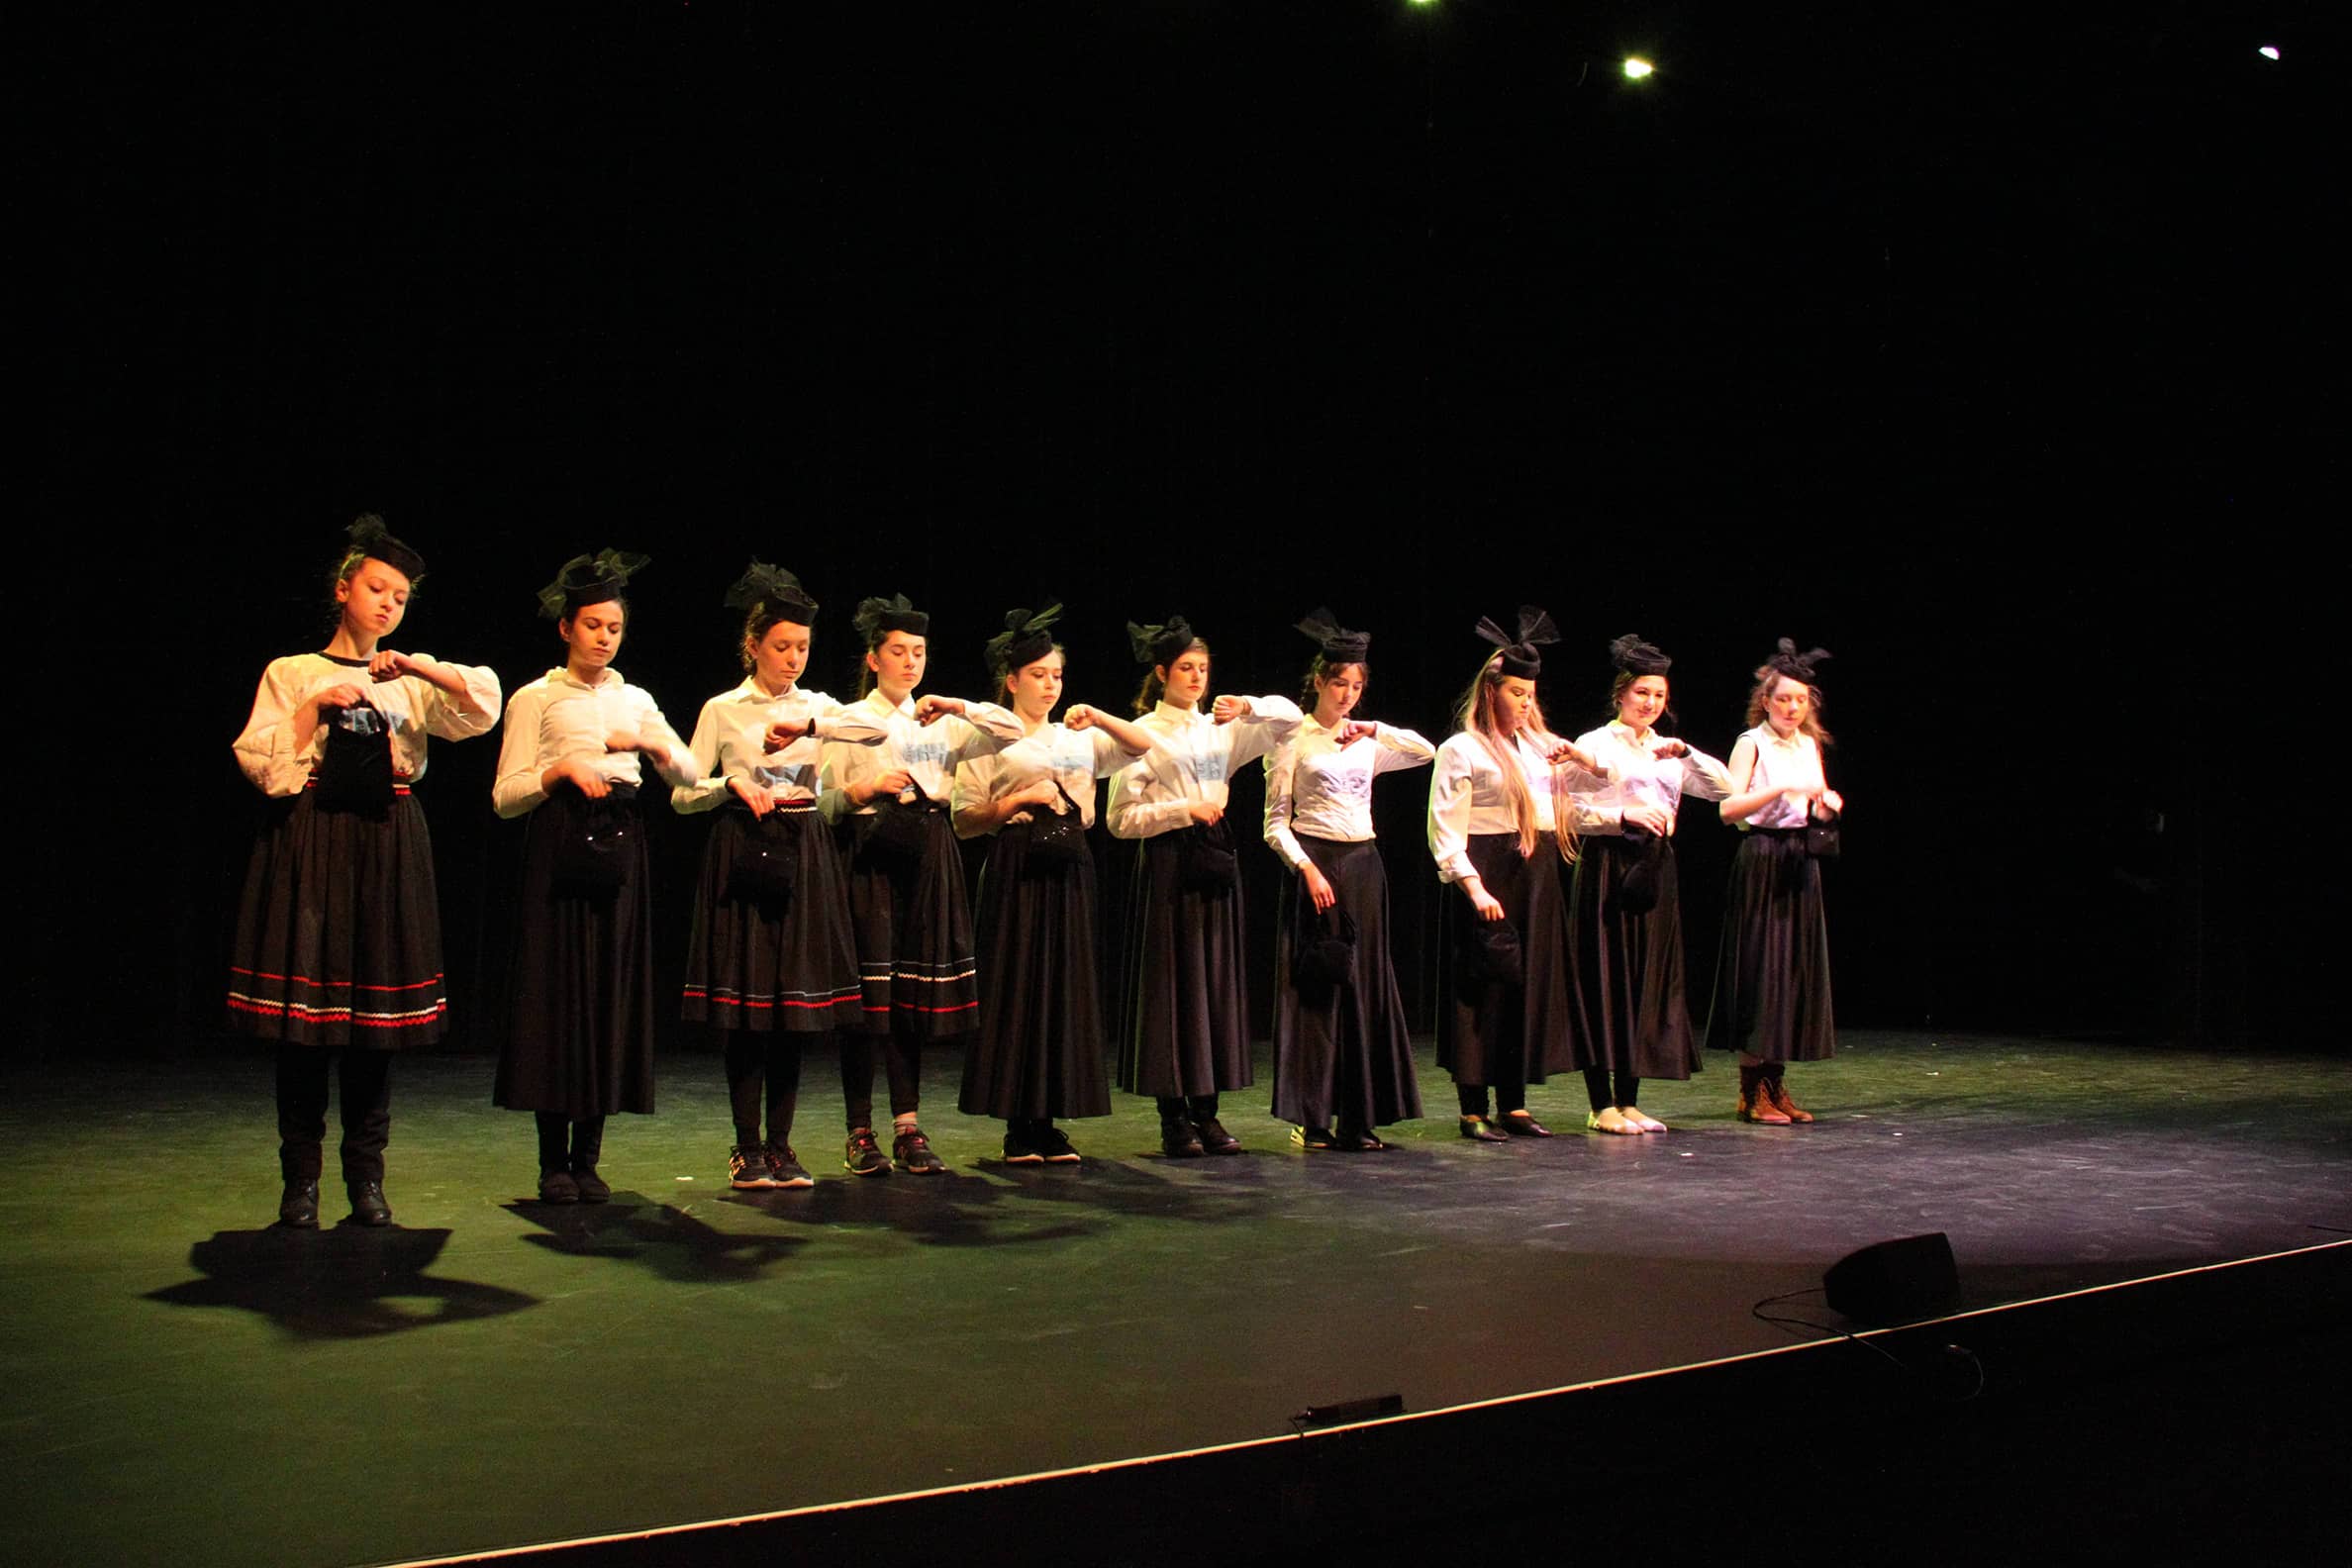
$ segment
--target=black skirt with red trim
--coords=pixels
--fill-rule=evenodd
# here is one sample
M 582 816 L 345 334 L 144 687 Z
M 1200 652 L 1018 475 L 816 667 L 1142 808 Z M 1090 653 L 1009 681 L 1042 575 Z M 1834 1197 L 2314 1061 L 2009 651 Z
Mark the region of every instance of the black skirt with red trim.
M 850 931 L 844 878 L 833 836 L 812 808 L 783 806 L 756 820 L 746 808 L 732 804 L 720 812 L 706 846 L 684 981 L 682 1017 L 717 1029 L 808 1033 L 860 1027 L 861 990 Z M 759 838 L 787 857 L 793 869 L 791 891 L 779 897 L 749 896 L 732 884 L 738 853 Z
M 923 847 L 910 855 L 875 839 L 873 815 L 850 816 L 839 826 L 839 840 L 845 864 L 850 920 L 861 990 L 861 1029 L 922 1039 L 947 1037 L 975 1029 L 979 1021 L 977 958 L 960 852 L 945 811 L 923 814 Z
M 422 809 L 404 786 L 381 815 L 322 809 L 314 791 L 272 802 L 251 852 L 239 906 L 227 999 L 231 1027 L 255 1036 L 299 1045 L 389 1049 L 435 1041 L 444 1030 L 446 1008 L 437 891 L 428 826 Z

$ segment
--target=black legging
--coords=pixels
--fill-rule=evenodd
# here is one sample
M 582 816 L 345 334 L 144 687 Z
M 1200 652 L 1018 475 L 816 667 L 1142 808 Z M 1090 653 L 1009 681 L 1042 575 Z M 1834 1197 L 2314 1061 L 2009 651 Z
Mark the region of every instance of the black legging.
M 1461 1114 L 1465 1117 L 1486 1118 L 1488 1086 L 1477 1084 L 1457 1083 L 1457 1095 Z M 1493 1092 L 1497 1114 L 1507 1116 L 1524 1109 L 1525 1084 L 1495 1084 Z
M 1583 1070 L 1591 1109 L 1598 1112 L 1617 1106 L 1629 1107 L 1636 1105 L 1640 1079 L 1630 1072 L 1619 1070 L 1613 1075 L 1608 1068 L 1594 1067 Z
M 893 1030 L 888 1036 L 847 1031 L 840 1039 L 840 1073 L 847 1127 L 852 1130 L 873 1127 L 874 1058 L 877 1045 L 885 1058 L 893 1116 L 914 1114 L 919 1109 L 921 1042 Z
M 781 1146 L 788 1143 L 795 1116 L 801 1068 L 802 1035 L 730 1031 L 726 1042 L 726 1067 L 736 1145 L 748 1149 L 761 1144 L 762 1084 L 768 1139 Z
M 574 1120 L 559 1112 L 539 1112 L 535 1115 L 541 1172 L 564 1170 L 593 1170 L 601 1157 L 601 1144 L 606 1119 L 603 1115 Z
M 323 1146 L 331 1065 L 339 1071 L 343 1138 L 340 1151 L 343 1179 L 349 1183 L 382 1182 L 389 1131 L 389 1051 L 350 1046 L 331 1048 L 281 1043 L 277 1053 L 276 1088 L 282 1179 L 289 1183 L 318 1180 L 323 1170 Z

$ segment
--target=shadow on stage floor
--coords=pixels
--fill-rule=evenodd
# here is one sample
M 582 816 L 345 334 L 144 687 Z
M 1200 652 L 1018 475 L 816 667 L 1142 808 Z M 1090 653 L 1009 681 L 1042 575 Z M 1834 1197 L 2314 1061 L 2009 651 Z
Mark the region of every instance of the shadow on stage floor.
M 856 1532 L 947 1531 L 921 1551 L 954 1561 L 1253 1559 L 1305 1548 L 1571 1541 L 1590 1511 L 1646 1511 L 1612 1539 L 1759 1546 L 1721 1520 L 1781 1519 L 1770 1539 L 1805 1539 L 1823 1512 L 1889 1522 L 1926 1461 L 1982 1487 L 2000 1455 L 2058 1454 L 2107 1519 L 2173 1504 L 2120 1475 L 2186 1411 L 2236 1421 L 2282 1378 L 2324 1386 L 2343 1345 L 2279 1302 L 2341 1302 L 2343 1270 L 2139 1289 L 1889 1337 L 1890 1359 L 1843 1340 L 1817 1290 L 1825 1266 L 1868 1241 L 1935 1229 L 1950 1235 L 1968 1310 L 2322 1244 L 2352 1232 L 2352 1070 L 2339 1060 L 2196 1056 L 2044 1040 L 1859 1033 L 1795 1081 L 1821 1121 L 1796 1129 L 1738 1126 L 1727 1073 L 1645 1087 L 1644 1107 L 1676 1129 L 1647 1139 L 1583 1134 L 1580 1082 L 1557 1079 L 1533 1104 L 1563 1134 L 1490 1149 L 1457 1139 L 1446 1116 L 1403 1127 L 1380 1156 L 1300 1152 L 1251 1091 L 1225 1106 L 1249 1152 L 1231 1160 L 1163 1160 L 1146 1102 L 1069 1128 L 1089 1158 L 1076 1170 L 1003 1165 L 992 1126 L 953 1115 L 954 1053 L 929 1063 L 926 1121 L 950 1174 L 859 1181 L 840 1172 L 829 1065 L 811 1056 L 797 1141 L 817 1187 L 762 1195 L 727 1189 L 725 1091 L 712 1056 L 667 1062 L 660 1117 L 617 1120 L 605 1148 L 613 1203 L 556 1210 L 534 1199 L 530 1123 L 487 1107 L 488 1062 L 424 1056 L 400 1064 L 388 1187 L 400 1227 L 278 1231 L 266 1058 L 237 1046 L 174 1062 L 11 1069 L 0 1130 L 7 1251 L 5 1464 L 24 1502 L 0 1527 L 8 1561 L 175 1557 L 252 1563 L 374 1563 L 656 1528 L 945 1489 L 941 1501 L 804 1517 L 790 1544 L 869 1557 Z M 1301 1409 L 1393 1394 L 1412 1416 L 1268 1454 Z M 972 1493 L 974 1484 L 1214 1447 L 1236 1457 L 1111 1471 L 1077 1501 L 1067 1480 Z M 721 1560 L 716 1546 L 669 1541 L 594 1548 L 618 1561 Z M 1429 1443 L 1496 1454 L 1484 1469 L 1435 1462 Z M 1519 1397 L 1620 1378 L 1568 1407 Z M 2267 1341 L 2209 1333 L 2219 1302 Z M 2180 1364 L 2160 1409 L 2143 1390 L 2165 1356 Z M 2024 1411 L 2014 1378 L 2028 1364 L 2046 1402 Z M 1750 1314 L 1769 1297 L 1818 1332 Z M 2133 1429 L 2072 1452 L 2070 1430 Z M 1760 1499 L 1750 1483 L 1771 1473 L 1800 1489 Z M 747 1524 L 726 1538 L 784 1550 Z

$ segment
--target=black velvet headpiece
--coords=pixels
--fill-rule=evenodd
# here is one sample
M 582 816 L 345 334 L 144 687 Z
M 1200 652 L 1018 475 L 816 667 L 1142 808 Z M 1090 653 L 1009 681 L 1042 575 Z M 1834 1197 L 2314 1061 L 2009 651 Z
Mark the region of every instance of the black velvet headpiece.
M 1519 611 L 1516 638 L 1490 619 L 1482 618 L 1476 628 L 1476 635 L 1502 649 L 1501 668 L 1506 676 L 1531 680 L 1537 678 L 1541 669 L 1540 645 L 1557 643 L 1559 636 L 1548 614 L 1537 607 L 1522 605 Z
M 649 563 L 649 556 L 607 548 L 590 555 L 584 553 L 566 562 L 552 583 L 539 591 L 539 613 L 543 618 L 559 621 L 587 605 L 618 599 L 632 577 Z

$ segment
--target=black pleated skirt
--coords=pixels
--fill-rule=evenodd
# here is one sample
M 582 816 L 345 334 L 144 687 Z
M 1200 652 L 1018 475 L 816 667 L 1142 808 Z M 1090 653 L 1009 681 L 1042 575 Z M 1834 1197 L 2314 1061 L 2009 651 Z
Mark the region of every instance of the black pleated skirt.
M 227 1001 L 229 1023 L 244 1033 L 299 1045 L 389 1049 L 436 1040 L 444 1031 L 445 1006 L 437 889 L 428 828 L 422 809 L 408 793 L 397 793 L 383 816 L 321 809 L 313 791 L 271 803 L 251 852 L 238 910 Z
M 1652 908 L 1636 914 L 1623 907 L 1620 889 L 1638 853 L 1621 837 L 1595 835 L 1583 838 L 1575 872 L 1568 942 L 1568 983 L 1576 1023 L 1571 1041 L 1578 1066 L 1597 1066 L 1645 1078 L 1686 1079 L 1701 1066 L 1698 1041 L 1688 1011 L 1676 864 L 1671 838 L 1656 845 L 1656 899 Z
M 1253 1081 L 1246 997 L 1245 927 L 1237 866 L 1229 890 L 1206 892 L 1180 887 L 1178 834 L 1170 832 L 1140 841 L 1123 948 L 1119 1088 L 1155 1097 L 1201 1096 L 1249 1086 Z
M 1029 856 L 1029 828 L 1020 824 L 1000 831 L 991 847 L 978 894 L 980 1020 L 978 1035 L 967 1049 L 958 1108 L 966 1114 L 1006 1120 L 1096 1117 L 1110 1114 L 1105 1060 L 1108 1042 L 1097 973 L 1094 869 L 1091 858 L 1076 865 L 1053 865 Z
M 978 1024 L 977 963 L 960 852 L 945 811 L 924 814 L 924 843 L 918 854 L 905 854 L 873 841 L 873 816 L 850 816 L 839 826 L 838 838 L 845 865 L 851 928 L 861 989 L 859 1029 L 875 1033 L 897 1032 L 918 1039 L 942 1038 L 972 1030 Z
M 1520 857 L 1517 833 L 1471 834 L 1466 852 L 1489 894 L 1497 899 L 1519 935 L 1524 983 L 1517 985 L 1478 977 L 1472 955 L 1479 917 L 1456 883 L 1453 893 L 1453 951 L 1440 969 L 1441 999 L 1438 1061 L 1460 1084 L 1483 1085 L 1544 1082 L 1548 1072 L 1573 1069 L 1572 1015 L 1565 984 L 1562 865 L 1549 837 L 1541 838 L 1532 857 Z
M 718 1029 L 804 1033 L 857 1028 L 861 1015 L 861 993 L 845 882 L 833 834 L 812 808 L 776 809 L 762 819 L 732 802 L 719 813 L 705 848 L 683 987 L 682 1017 Z M 762 839 L 793 866 L 792 892 L 783 898 L 734 897 L 729 883 L 739 850 Z
M 1340 842 L 1298 833 L 1300 845 L 1331 886 L 1338 905 L 1355 923 L 1353 969 L 1346 982 L 1303 996 L 1292 971 L 1299 932 L 1319 928 L 1320 920 L 1303 877 L 1294 877 L 1278 916 L 1274 1032 L 1274 1117 L 1305 1127 L 1372 1127 L 1421 1117 L 1422 1112 L 1405 1012 L 1397 985 L 1390 948 L 1388 883 L 1376 841 Z
M 1803 831 L 1751 830 L 1744 834 L 1731 868 L 1707 1037 L 1709 1047 L 1744 1051 L 1768 1061 L 1811 1061 L 1834 1055 L 1834 1030 L 1826 929 L 1818 863 L 1807 852 Z
M 648 1114 L 654 1110 L 654 1029 L 647 864 L 642 831 L 628 834 L 620 888 L 584 895 L 569 889 L 557 878 L 564 847 L 586 826 L 592 802 L 565 785 L 535 810 L 528 821 L 519 901 L 519 931 L 509 985 L 509 1028 L 494 1087 L 494 1104 L 511 1109 L 561 1114 L 575 1120 L 621 1112 Z M 637 792 L 616 786 L 610 799 L 634 818 Z

